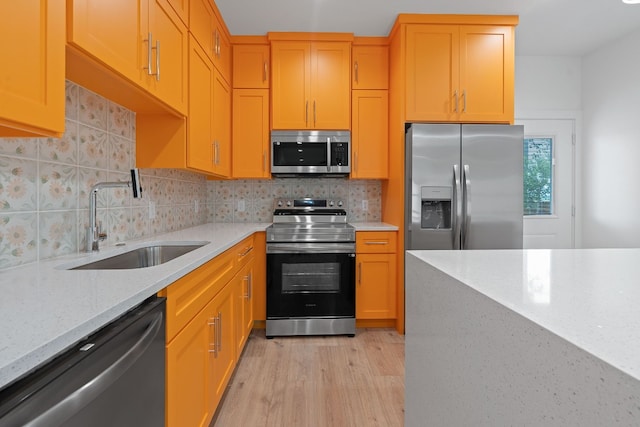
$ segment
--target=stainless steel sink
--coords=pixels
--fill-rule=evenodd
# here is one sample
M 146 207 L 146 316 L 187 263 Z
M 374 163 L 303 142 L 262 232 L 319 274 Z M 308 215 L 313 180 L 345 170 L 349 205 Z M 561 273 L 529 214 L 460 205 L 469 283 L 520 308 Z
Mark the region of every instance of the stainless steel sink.
M 159 265 L 167 262 L 201 247 L 210 242 L 200 242 L 196 244 L 157 244 L 138 248 L 107 258 L 80 265 L 75 267 L 69 268 L 69 270 L 94 270 L 117 269 L 135 269 L 149 267 Z

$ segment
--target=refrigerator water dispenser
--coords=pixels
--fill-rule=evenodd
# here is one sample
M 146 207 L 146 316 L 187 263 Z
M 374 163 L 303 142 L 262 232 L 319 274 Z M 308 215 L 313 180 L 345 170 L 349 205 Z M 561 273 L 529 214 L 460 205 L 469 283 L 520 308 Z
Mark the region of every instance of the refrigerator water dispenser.
M 451 229 L 452 215 L 451 217 L 452 199 L 452 188 L 439 186 L 425 186 L 421 188 L 421 229 Z

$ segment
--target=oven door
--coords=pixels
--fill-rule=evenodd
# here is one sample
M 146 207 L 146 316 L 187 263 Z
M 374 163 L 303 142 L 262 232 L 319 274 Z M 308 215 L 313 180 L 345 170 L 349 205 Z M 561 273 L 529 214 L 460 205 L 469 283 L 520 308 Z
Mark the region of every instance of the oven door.
M 267 245 L 267 319 L 323 317 L 355 317 L 355 248 L 353 243 L 288 243 L 272 243 Z

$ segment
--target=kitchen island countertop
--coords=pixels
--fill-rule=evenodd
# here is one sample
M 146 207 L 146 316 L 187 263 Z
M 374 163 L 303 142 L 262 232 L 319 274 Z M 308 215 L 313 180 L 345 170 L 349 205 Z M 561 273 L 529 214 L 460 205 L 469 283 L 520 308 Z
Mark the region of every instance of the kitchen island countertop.
M 406 426 L 420 425 L 425 416 L 435 425 L 639 425 L 640 418 L 640 249 L 581 249 L 565 250 L 408 251 L 406 266 Z
M 264 231 L 269 223 L 230 224 L 226 223 L 212 223 L 129 242 L 122 247 L 106 247 L 96 254 L 74 254 L 6 270 L 0 272 L 0 325 L 2 332 L 0 343 L 0 387 L 5 386 L 140 303 L 175 281 L 257 231 Z M 160 265 L 146 268 L 123 270 L 67 270 L 66 268 L 118 254 L 152 242 L 176 242 L 193 242 L 210 241 L 206 245 L 182 256 Z

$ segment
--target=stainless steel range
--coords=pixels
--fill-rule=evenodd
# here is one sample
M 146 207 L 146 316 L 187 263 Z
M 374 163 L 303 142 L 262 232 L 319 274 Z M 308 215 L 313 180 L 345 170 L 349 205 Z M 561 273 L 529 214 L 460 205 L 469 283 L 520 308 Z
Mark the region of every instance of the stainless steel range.
M 305 199 L 281 199 L 276 201 L 272 225 L 266 229 L 267 249 L 267 308 L 266 337 L 297 335 L 355 335 L 355 228 L 347 223 L 347 215 L 341 200 Z

